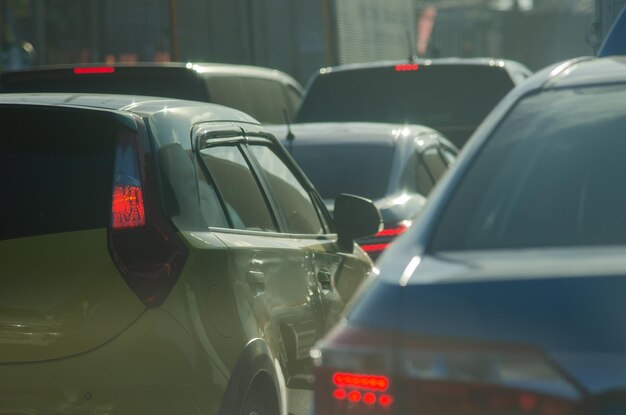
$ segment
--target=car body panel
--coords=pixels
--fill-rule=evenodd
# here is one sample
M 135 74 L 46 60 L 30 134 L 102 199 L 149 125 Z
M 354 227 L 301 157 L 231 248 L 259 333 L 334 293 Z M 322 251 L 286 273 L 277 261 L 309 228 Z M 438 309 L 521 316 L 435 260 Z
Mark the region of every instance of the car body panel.
M 144 306 L 130 290 L 119 274 L 108 252 L 106 229 L 93 230 L 43 235 L 0 241 L 0 260 L 3 265 L 4 283 L 0 298 L 0 328 L 0 363 L 37 361 L 62 358 L 86 352 L 102 345 L 134 323 L 144 310 Z

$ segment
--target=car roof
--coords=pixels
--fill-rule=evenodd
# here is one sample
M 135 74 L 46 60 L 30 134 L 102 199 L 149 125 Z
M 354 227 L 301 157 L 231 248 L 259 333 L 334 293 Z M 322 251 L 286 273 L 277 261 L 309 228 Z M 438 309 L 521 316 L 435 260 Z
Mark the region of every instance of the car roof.
M 548 67 L 538 72 L 532 76 L 525 82 L 519 86 L 516 95 L 527 93 L 532 90 L 542 89 L 543 90 L 586 85 L 595 85 L 626 82 L 626 56 L 615 56 L 600 58 L 589 56 L 587 57 L 581 57 L 565 61 Z
M 132 112 L 144 116 L 152 116 L 166 112 L 176 115 L 183 115 L 189 118 L 195 118 L 196 122 L 207 121 L 233 121 L 259 124 L 256 120 L 243 112 L 217 104 L 166 98 L 110 94 L 74 93 L 17 93 L 15 94 L 0 94 L 0 105 L 9 104 L 53 106 L 58 106 L 70 108 L 97 109 L 113 111 Z
M 436 66 L 440 65 L 444 66 L 461 65 L 480 66 L 503 67 L 503 68 L 510 67 L 522 68 L 530 72 L 524 65 L 516 61 L 505 59 L 499 59 L 488 57 L 465 58 L 455 57 L 443 58 L 425 59 L 421 58 L 409 60 L 390 60 L 360 63 L 356 63 L 346 64 L 319 69 L 321 74 L 338 71 L 359 70 L 373 68 L 381 68 L 394 66 L 408 63 L 429 66 Z
M 61 72 L 72 71 L 76 68 L 98 68 L 103 67 L 136 71 L 156 69 L 157 70 L 167 70 L 168 68 L 178 71 L 194 71 L 200 74 L 221 75 L 234 75 L 254 77 L 258 78 L 279 79 L 301 89 L 301 85 L 291 76 L 278 70 L 259 66 L 219 63 L 203 62 L 137 62 L 135 63 L 116 63 L 112 64 L 98 63 L 67 65 L 69 64 L 37 66 L 30 68 L 4 72 L 3 76 L 19 76 L 29 74 L 42 74 L 53 72 Z
M 403 125 L 399 124 L 367 122 L 321 122 L 319 123 L 303 123 L 293 124 L 289 126 L 294 136 L 293 145 L 297 146 L 301 145 L 306 146 L 320 144 L 328 146 L 333 145 L 343 145 L 347 144 L 354 145 L 378 143 L 377 144 L 394 146 L 404 139 L 408 140 L 413 139 L 418 135 L 425 134 L 425 140 L 429 140 L 428 134 L 440 134 L 428 127 L 422 125 L 410 124 Z M 288 130 L 286 125 L 269 125 L 264 128 L 277 136 L 284 144 Z

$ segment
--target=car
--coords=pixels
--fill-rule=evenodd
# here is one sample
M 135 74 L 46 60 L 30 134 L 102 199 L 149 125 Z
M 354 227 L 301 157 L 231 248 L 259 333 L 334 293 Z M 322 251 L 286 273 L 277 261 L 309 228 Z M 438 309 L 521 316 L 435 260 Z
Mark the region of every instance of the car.
M 626 302 L 622 299 L 626 288 L 626 191 L 624 187 L 626 143 L 626 57 L 598 58 L 589 57 L 567 61 L 538 72 L 506 97 L 481 125 L 430 198 L 428 205 L 415 225 L 388 248 L 377 261 L 377 275 L 352 302 L 342 322 L 311 351 L 316 363 L 315 414 L 494 414 L 535 414 L 574 415 L 622 414 L 626 409 Z
M 317 123 L 267 126 L 268 130 L 279 138 L 321 195 L 328 209 L 332 212 L 335 198 L 342 193 L 355 194 L 370 198 L 381 212 L 384 228 L 376 234 L 356 241 L 375 260 L 396 237 L 406 231 L 421 213 L 426 203 L 426 199 L 433 187 L 457 156 L 458 149 L 436 131 L 422 125 L 354 122 L 340 123 Z
M 419 59 L 408 61 L 385 61 L 357 64 L 348 64 L 322 69 L 310 79 L 295 119 L 296 123 L 351 121 L 381 122 L 399 124 L 419 124 L 429 126 L 446 136 L 456 147 L 461 148 L 476 128 L 492 109 L 507 93 L 531 74 L 530 70 L 516 61 L 485 58 L 442 58 L 438 59 Z
M 302 388 L 311 376 L 309 349 L 334 322 L 361 282 L 369 279 L 373 263 L 352 239 L 379 230 L 380 214 L 370 201 L 356 196 L 339 195 L 332 221 L 320 197 L 277 140 L 249 115 L 215 104 L 154 97 L 87 94 L 7 94 L 0 96 L 0 160 L 3 195 L 1 207 L 0 254 L 2 285 L 0 292 L 0 413 L 75 414 L 223 414 L 286 415 L 286 386 Z
M 118 63 L 111 65 L 98 64 L 84 65 L 64 65 L 44 66 L 0 73 L 0 92 L 9 93 L 58 92 L 100 93 L 156 96 L 216 103 L 234 108 L 244 112 L 265 124 L 285 123 L 285 111 L 288 117 L 293 118 L 303 93 L 303 88 L 294 78 L 281 71 L 256 66 L 212 63 Z

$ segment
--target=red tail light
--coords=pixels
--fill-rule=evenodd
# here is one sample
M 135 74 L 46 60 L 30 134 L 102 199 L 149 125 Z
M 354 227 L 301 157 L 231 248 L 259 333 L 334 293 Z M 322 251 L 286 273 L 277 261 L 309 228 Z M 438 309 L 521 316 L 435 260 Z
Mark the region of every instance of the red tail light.
M 408 64 L 399 64 L 395 66 L 395 70 L 398 72 L 412 71 L 416 71 L 419 69 L 419 65 L 417 64 L 410 64 L 406 63 Z
M 326 338 L 321 349 L 315 349 L 312 355 L 316 364 L 315 407 L 317 415 L 360 415 L 364 414 L 441 415 L 573 415 L 584 393 L 541 353 L 534 349 L 506 346 L 421 339 L 408 341 L 402 334 L 367 330 L 344 325 L 337 328 Z
M 111 217 L 111 225 L 109 229 L 109 251 L 119 271 L 130 287 L 146 306 L 158 306 L 164 301 L 174 285 L 186 261 L 188 254 L 187 248 L 177 235 L 171 223 L 163 216 L 158 196 L 156 175 L 145 128 L 140 120 L 136 120 L 140 127 L 138 134 L 124 133 L 119 135 L 116 153 L 112 194 Z
M 121 186 L 114 186 L 113 193 L 112 212 L 113 222 L 112 227 L 115 229 L 122 229 L 140 227 L 145 225 L 145 211 L 143 199 L 143 192 L 140 186 Z
M 115 72 L 115 68 L 110 66 L 105 66 L 103 67 L 78 67 L 74 68 L 73 72 L 77 75 L 86 74 L 106 74 L 113 73 Z
M 360 243 L 361 248 L 369 254 L 374 256 L 380 253 L 387 248 L 393 238 L 403 233 L 412 225 L 411 221 L 406 220 L 395 224 L 385 225 L 385 228 L 371 237 L 363 239 Z
M 389 349 L 391 336 L 386 336 L 381 333 L 376 333 L 376 337 L 369 337 L 373 333 L 362 330 L 355 330 L 342 327 L 332 332 L 330 336 L 337 335 L 332 341 L 332 350 L 326 350 L 321 362 L 315 362 L 318 366 L 316 370 L 316 393 L 315 400 L 316 414 L 335 415 L 356 415 L 364 414 L 377 415 L 388 414 L 395 404 L 394 392 L 397 386 L 388 374 L 392 372 L 392 363 L 391 356 L 385 354 Z M 369 366 L 363 363 L 369 361 Z

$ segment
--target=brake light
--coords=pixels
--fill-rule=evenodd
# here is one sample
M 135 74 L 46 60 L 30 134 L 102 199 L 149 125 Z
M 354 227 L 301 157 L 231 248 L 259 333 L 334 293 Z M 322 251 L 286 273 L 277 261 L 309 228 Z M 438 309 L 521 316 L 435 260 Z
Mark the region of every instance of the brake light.
M 366 412 L 371 415 L 387 414 L 394 401 L 394 389 L 393 380 L 386 374 L 392 370 L 392 363 L 390 357 L 389 338 L 376 332 L 376 338 L 370 338 L 371 332 L 340 326 L 329 335 L 338 334 L 331 341 L 333 350 L 325 350 L 321 361 L 315 361 L 317 366 L 316 373 L 316 413 L 327 415 L 356 415 Z M 367 362 L 371 365 L 363 366 L 363 362 Z M 343 370 L 335 370 L 339 365 Z
M 113 221 L 112 225 L 114 229 L 123 229 L 145 226 L 145 212 L 142 188 L 139 186 L 115 186 L 113 192 L 112 211 Z
M 399 235 L 403 233 L 411 226 L 412 222 L 410 221 L 403 221 L 394 226 L 386 227 L 374 235 L 376 237 L 394 237 Z
M 410 64 L 406 63 L 408 64 L 399 64 L 395 66 L 395 71 L 400 72 L 412 71 L 416 71 L 419 69 L 419 65 L 417 64 Z
M 316 366 L 315 407 L 317 415 L 360 415 L 365 413 L 373 415 L 391 414 L 472 415 L 480 414 L 501 415 L 573 415 L 584 393 L 541 353 L 534 349 L 527 348 L 454 341 L 450 340 L 410 339 L 399 333 L 365 329 L 344 324 L 338 327 L 327 336 L 322 347 L 311 352 Z
M 140 140 L 147 140 L 147 134 L 142 122 L 138 119 L 139 133 L 121 133 L 118 138 L 115 160 L 111 210 L 111 223 L 108 234 L 109 238 L 109 251 L 120 273 L 129 286 L 145 305 L 152 307 L 160 305 L 168 295 L 180 274 L 188 256 L 188 249 L 178 237 L 174 228 L 162 214 L 157 189 L 157 181 L 153 169 L 141 163 L 142 160 L 149 164 L 152 157 L 149 144 Z
M 374 253 L 381 252 L 389 246 L 389 243 L 384 243 L 380 244 L 365 244 L 361 245 L 361 248 L 366 252 L 370 253 Z
M 74 74 L 78 75 L 87 74 L 106 74 L 113 73 L 115 72 L 115 68 L 111 66 L 104 66 L 102 67 L 77 67 L 73 69 Z
M 384 229 L 380 231 L 371 237 L 366 238 L 360 242 L 361 248 L 370 255 L 375 255 L 380 253 L 388 247 L 390 243 L 389 239 L 392 239 L 403 233 L 412 225 L 412 221 L 405 220 L 392 225 L 386 225 Z M 384 241 L 377 241 L 380 237 Z

